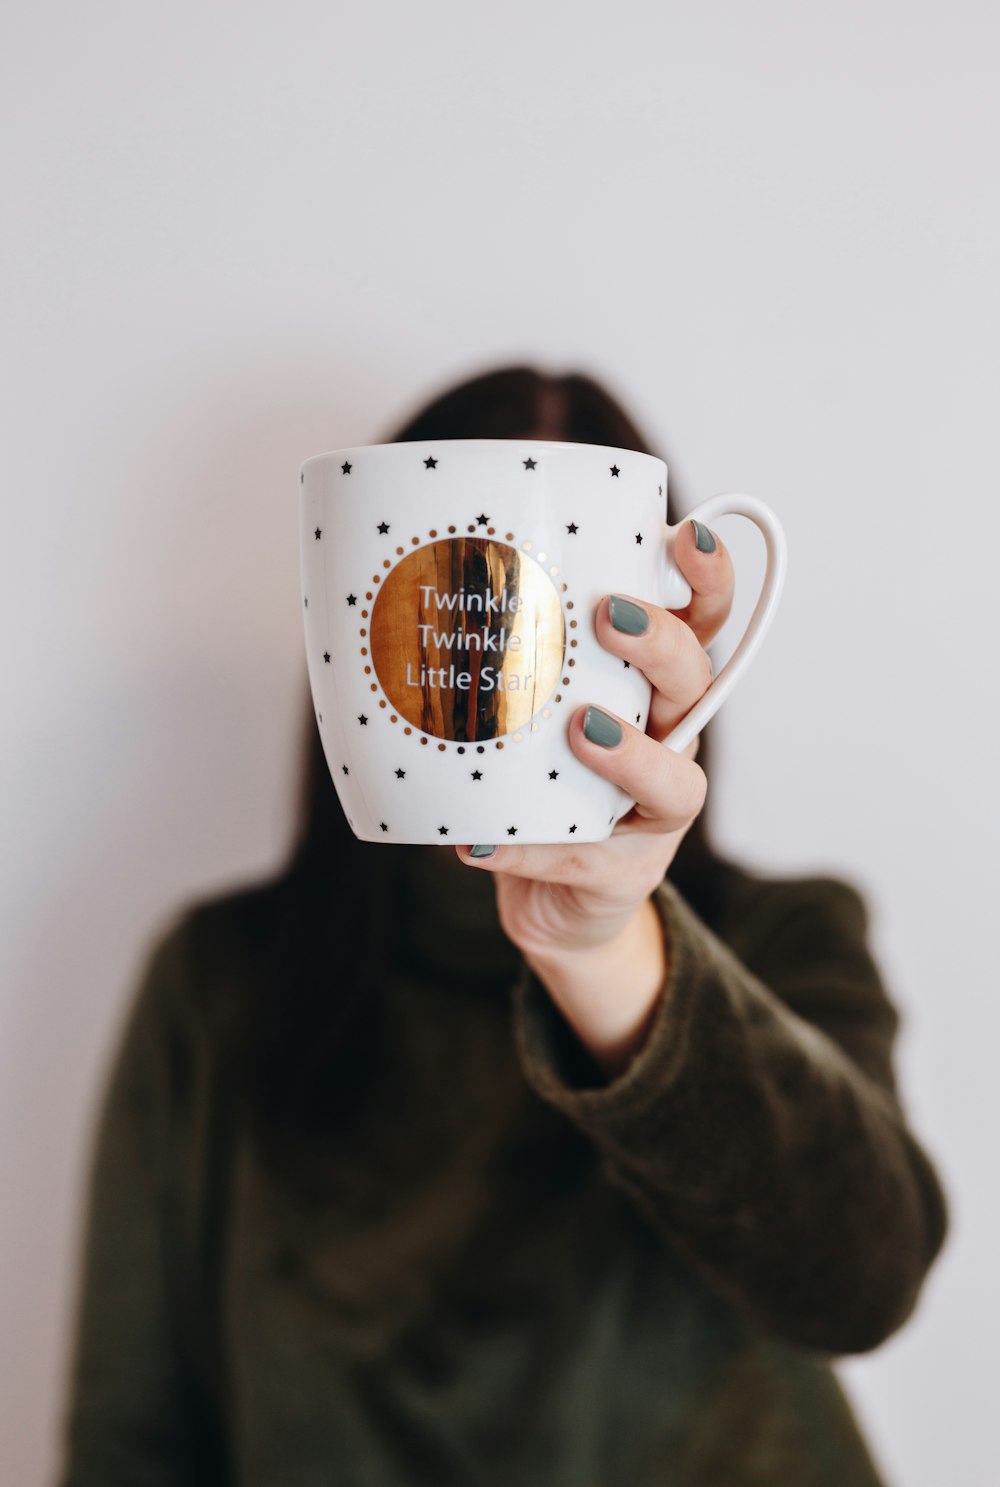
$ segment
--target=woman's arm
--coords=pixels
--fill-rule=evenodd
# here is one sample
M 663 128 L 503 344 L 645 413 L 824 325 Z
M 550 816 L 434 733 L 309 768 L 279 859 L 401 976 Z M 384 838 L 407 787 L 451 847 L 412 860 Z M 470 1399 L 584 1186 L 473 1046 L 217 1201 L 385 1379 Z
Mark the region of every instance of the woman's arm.
M 573 713 L 566 736 L 574 755 L 636 802 L 605 842 L 566 845 L 502 845 L 489 857 L 458 849 L 470 868 L 495 874 L 500 924 L 526 961 L 519 992 L 520 1039 L 528 1077 L 536 1089 L 586 1130 L 604 1153 L 608 1173 L 639 1205 L 668 1242 L 766 1329 L 797 1344 L 830 1353 L 871 1349 L 904 1320 L 944 1235 L 944 1203 L 933 1170 L 910 1132 L 894 1095 L 890 1056 L 895 1020 L 867 951 L 860 900 L 840 884 L 774 885 L 757 893 L 752 912 L 713 935 L 665 878 L 668 866 L 704 802 L 706 783 L 689 750 L 677 755 L 661 742 L 710 685 L 711 669 L 705 651 L 729 611 L 733 568 L 719 539 L 685 522 L 676 538 L 675 557 L 694 595 L 686 612 L 672 613 L 627 595 L 602 598 L 593 616 L 598 640 L 608 651 L 643 671 L 653 688 L 646 732 L 591 707 Z M 662 960 L 650 931 L 649 902 L 660 916 Z
M 571 1118 L 601 1149 L 609 1178 L 627 1193 L 668 1242 L 766 1330 L 798 1345 L 831 1353 L 861 1352 L 877 1345 L 906 1319 L 945 1233 L 945 1204 L 932 1166 L 908 1128 L 895 1094 L 890 1058 L 897 1020 L 866 946 L 864 909 L 852 889 L 831 880 L 756 885 L 726 929 L 727 945 L 709 931 L 667 880 L 651 896 L 662 927 L 666 974 L 634 1058 L 611 1078 L 561 1013 L 550 990 L 528 962 L 516 990 L 516 1029 L 526 1077 L 537 1093 Z M 630 966 L 622 960 L 605 997 L 629 999 Z
M 171 994 L 187 974 L 183 934 L 176 932 L 163 938 L 150 960 L 122 1038 L 102 1108 L 89 1191 L 84 1260 L 71 1381 L 62 1487 L 195 1487 L 224 1482 L 207 1410 L 179 1335 L 191 1299 L 179 1293 L 168 1245 L 172 1206 L 171 1153 L 177 1116 L 174 1093 L 179 1073 L 185 1078 L 169 1008 Z
M 652 897 L 644 900 L 623 930 L 611 940 L 592 947 L 573 948 L 557 953 L 524 954 L 525 962 L 535 973 L 608 1080 L 623 1073 L 644 1043 L 663 998 L 669 994 L 665 934 Z M 615 995 L 609 998 L 608 987 L 615 987 Z

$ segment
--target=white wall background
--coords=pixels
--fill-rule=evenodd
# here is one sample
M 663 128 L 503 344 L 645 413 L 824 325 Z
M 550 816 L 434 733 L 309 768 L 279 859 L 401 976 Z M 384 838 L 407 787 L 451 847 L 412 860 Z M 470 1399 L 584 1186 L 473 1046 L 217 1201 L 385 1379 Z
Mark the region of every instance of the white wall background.
M 792 574 L 773 637 L 717 726 L 722 768 L 712 793 L 722 845 L 773 870 L 825 868 L 852 876 L 871 896 L 876 945 L 907 1022 L 899 1062 L 914 1124 L 940 1162 L 954 1206 L 953 1236 L 914 1321 L 876 1355 L 848 1366 L 848 1382 L 891 1480 L 920 1487 L 995 1481 L 997 955 L 996 420 L 998 401 L 998 7 L 994 0 L 820 0 L 811 4 L 465 4 L 127 3 L 34 3 L 7 14 L 2 51 L 4 334 L 3 622 L 2 1329 L 2 1480 L 41 1485 L 53 1474 L 89 1128 L 111 1039 L 148 939 L 180 900 L 272 870 L 287 845 L 305 684 L 297 572 L 297 472 L 305 455 L 374 438 L 446 380 L 515 357 L 594 370 L 619 391 L 666 450 L 685 506 L 720 488 L 746 488 L 772 501 L 788 527 Z

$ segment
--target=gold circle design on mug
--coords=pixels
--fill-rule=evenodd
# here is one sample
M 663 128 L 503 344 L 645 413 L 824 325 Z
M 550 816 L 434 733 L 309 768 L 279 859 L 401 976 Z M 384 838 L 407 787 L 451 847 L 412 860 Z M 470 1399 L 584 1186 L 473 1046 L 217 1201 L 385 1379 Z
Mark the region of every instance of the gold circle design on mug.
M 558 565 L 547 565 L 547 553 L 533 551 L 533 543 L 529 540 L 518 541 L 516 534 L 508 531 L 501 540 L 515 545 L 519 556 L 535 560 L 545 575 L 555 581 L 559 573 Z M 553 708 L 547 705 L 527 725 L 507 736 L 514 744 L 522 742 L 525 732 L 536 733 L 540 726 L 539 720 L 549 720 L 553 714 Z M 464 755 L 471 747 L 482 755 L 489 745 L 483 743 L 469 744 L 438 740 L 438 751 L 444 753 L 452 742 L 456 755 Z M 488 526 L 484 534 L 479 531 L 479 524 L 471 522 L 466 525 L 466 534 L 493 538 L 497 535 L 495 526 Z M 398 559 L 403 559 L 422 545 L 418 534 L 410 538 L 411 550 L 397 545 L 395 552 Z M 372 585 L 378 585 L 400 565 L 387 558 L 383 563 L 386 575 L 372 574 Z M 566 597 L 570 586 L 561 579 L 557 587 L 566 611 L 574 611 L 574 601 Z M 374 675 L 368 644 L 361 644 L 359 653 L 365 658 L 364 671 L 367 676 Z M 430 741 L 429 736 L 403 722 L 404 736 L 416 735 L 425 747 Z M 434 542 L 443 540 L 439 528 L 431 528 L 427 534 L 427 541 Z M 564 614 L 564 623 L 570 631 L 579 628 L 575 616 L 567 619 Z M 365 600 L 371 604 L 378 596 L 374 589 L 365 592 Z M 447 537 L 455 537 L 459 530 L 454 523 L 446 528 Z M 360 626 L 359 639 L 369 641 L 368 626 Z M 550 700 L 557 706 L 563 701 L 563 694 L 557 691 Z M 505 739 L 492 740 L 496 751 L 503 751 Z M 374 694 L 380 690 L 379 682 L 369 681 L 369 688 Z M 560 681 L 564 688 L 571 684 L 571 676 L 564 674 Z M 579 641 L 575 636 L 569 639 L 567 647 L 576 649 Z M 389 704 L 384 696 L 378 701 L 381 709 L 388 710 Z M 400 723 L 398 713 L 390 712 L 390 723 Z M 566 670 L 575 666 L 575 658 L 571 657 L 566 661 Z M 362 608 L 361 619 L 370 619 L 370 611 Z

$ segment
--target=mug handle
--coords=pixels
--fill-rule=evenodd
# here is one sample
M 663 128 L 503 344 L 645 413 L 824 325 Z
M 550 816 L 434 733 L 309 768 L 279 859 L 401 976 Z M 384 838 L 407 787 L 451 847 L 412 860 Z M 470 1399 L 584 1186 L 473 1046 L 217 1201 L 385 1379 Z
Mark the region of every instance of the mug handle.
M 762 533 L 766 546 L 766 568 L 756 606 L 741 639 L 726 664 L 697 703 L 663 740 L 664 745 L 675 751 L 683 750 L 719 708 L 756 652 L 773 619 L 784 583 L 787 563 L 787 550 L 784 532 L 774 513 L 758 498 L 740 493 L 723 493 L 710 498 L 686 515 L 685 521 L 696 519 L 707 525 L 720 516 L 734 514 L 744 516 L 754 523 Z M 665 608 L 682 609 L 691 601 L 692 591 L 673 561 L 673 545 L 682 524 L 666 528 L 666 540 L 661 544 L 656 589 Z

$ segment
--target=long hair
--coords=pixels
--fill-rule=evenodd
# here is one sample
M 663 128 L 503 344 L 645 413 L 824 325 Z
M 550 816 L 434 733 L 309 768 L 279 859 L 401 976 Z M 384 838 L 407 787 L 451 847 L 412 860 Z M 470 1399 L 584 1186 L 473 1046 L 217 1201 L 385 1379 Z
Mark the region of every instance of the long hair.
M 348 825 L 325 759 L 311 703 L 307 700 L 297 827 L 287 865 L 277 881 L 277 918 L 255 1008 L 253 1046 L 253 1108 L 256 1124 L 268 1147 L 277 1142 L 288 1155 L 288 1135 L 300 1146 L 345 1123 L 362 1105 L 384 1030 L 382 989 L 387 971 L 386 951 L 396 853 L 417 850 L 358 841 Z M 446 390 L 386 437 L 385 442 L 474 438 L 544 438 L 653 452 L 635 424 L 610 393 L 585 374 L 550 375 L 529 367 L 512 367 L 482 374 Z M 713 919 L 713 897 L 726 866 L 708 843 L 704 813 L 689 830 L 668 874 L 708 923 Z M 698 762 L 706 768 L 709 750 L 703 733 Z

